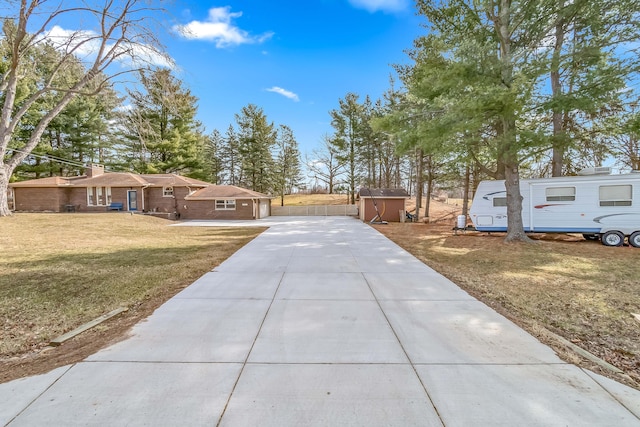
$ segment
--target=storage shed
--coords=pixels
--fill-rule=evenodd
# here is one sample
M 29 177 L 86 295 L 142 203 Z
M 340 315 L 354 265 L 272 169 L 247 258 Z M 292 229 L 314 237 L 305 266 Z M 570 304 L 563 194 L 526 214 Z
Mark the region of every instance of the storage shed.
M 389 222 L 401 222 L 401 212 L 403 216 L 406 210 L 406 200 L 411 196 L 403 189 L 376 189 L 362 188 L 359 192 L 359 216 L 361 220 L 368 222 L 372 220 L 379 212 L 382 220 Z

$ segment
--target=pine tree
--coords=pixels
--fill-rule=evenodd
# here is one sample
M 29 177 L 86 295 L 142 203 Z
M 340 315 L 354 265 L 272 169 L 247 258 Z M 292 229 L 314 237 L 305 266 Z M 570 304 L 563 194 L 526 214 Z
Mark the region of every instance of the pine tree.
M 274 128 L 274 124 L 268 122 L 263 110 L 251 103 L 247 106 L 242 108 L 241 113 L 235 115 L 238 128 L 237 132 L 238 140 L 238 152 L 241 158 L 242 172 L 242 179 L 240 183 L 251 190 L 267 194 L 274 190 L 274 162 L 271 151 L 277 140 L 277 132 Z
M 281 125 L 278 134 L 276 142 L 275 179 L 275 189 L 281 200 L 281 206 L 284 206 L 284 195 L 291 194 L 294 188 L 300 185 L 301 181 L 301 169 L 300 154 L 297 142 L 291 129 L 285 125 Z
M 128 92 L 132 102 L 132 109 L 126 114 L 124 126 L 129 142 L 129 166 L 135 171 L 141 173 L 176 173 L 197 178 L 206 178 L 204 154 L 206 139 L 202 132 L 202 125 L 196 120 L 197 106 L 197 99 L 189 90 L 184 88 L 181 81 L 174 77 L 169 69 L 157 69 L 151 72 L 141 72 L 140 77 L 143 90 L 132 90 Z

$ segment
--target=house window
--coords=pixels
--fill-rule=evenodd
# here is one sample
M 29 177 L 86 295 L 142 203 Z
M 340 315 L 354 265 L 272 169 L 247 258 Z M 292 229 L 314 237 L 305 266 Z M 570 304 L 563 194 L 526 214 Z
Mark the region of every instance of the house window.
M 505 197 L 494 197 L 493 200 L 493 206 L 496 207 L 503 207 L 507 206 L 507 198 Z
M 546 197 L 546 201 L 575 201 L 575 195 L 576 191 L 575 187 L 551 187 L 545 189 Z
M 107 206 L 111 204 L 112 200 L 111 191 L 111 187 L 87 187 L 87 206 Z
M 612 185 L 610 186 L 599 186 L 599 196 L 600 206 L 632 206 L 632 185 Z
M 215 203 L 215 209 L 218 210 L 235 210 L 236 208 L 236 201 L 234 200 L 216 200 Z
M 163 187 L 163 197 L 173 197 L 174 195 L 174 188 L 171 186 L 166 186 L 168 187 Z

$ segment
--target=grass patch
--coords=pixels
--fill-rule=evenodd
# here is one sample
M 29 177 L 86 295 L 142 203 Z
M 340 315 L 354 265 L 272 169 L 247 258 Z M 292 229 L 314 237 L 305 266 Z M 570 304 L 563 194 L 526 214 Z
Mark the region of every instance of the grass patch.
M 285 195 L 284 200 L 284 206 L 293 206 L 338 205 L 349 204 L 349 199 L 347 194 L 292 194 L 290 195 Z M 278 198 L 272 201 L 273 206 L 280 206 L 280 199 Z
M 501 234 L 470 233 L 454 235 L 451 226 L 416 224 L 391 224 L 375 227 L 381 232 L 425 263 L 450 279 L 468 292 L 509 317 L 543 340 L 539 332 L 541 326 L 558 334 L 624 371 L 640 384 L 640 324 L 630 313 L 640 313 L 639 249 L 627 247 L 613 248 L 577 237 L 556 235 L 540 236 L 534 244 L 519 243 L 505 244 Z
M 118 307 L 135 307 L 150 299 L 172 295 L 217 265 L 265 229 L 257 228 L 169 227 L 170 222 L 157 218 L 119 213 L 106 214 L 16 214 L 12 217 L 0 218 L 0 237 L 2 241 L 2 256 L 0 260 L 0 316 L 3 326 L 0 330 L 0 358 L 5 359 L 40 349 L 57 336 Z

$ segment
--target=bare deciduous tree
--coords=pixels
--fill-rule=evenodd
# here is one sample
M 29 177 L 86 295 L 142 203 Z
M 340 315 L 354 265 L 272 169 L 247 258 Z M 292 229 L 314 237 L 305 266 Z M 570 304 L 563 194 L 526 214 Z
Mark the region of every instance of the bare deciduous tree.
M 9 180 L 15 169 L 35 148 L 48 125 L 69 103 L 77 94 L 96 95 L 111 81 L 125 73 L 142 68 L 151 63 L 168 65 L 172 63 L 163 51 L 152 25 L 151 18 L 161 9 L 149 7 L 149 3 L 142 0 L 105 0 L 99 7 L 83 2 L 78 5 L 64 7 L 64 2 L 49 2 L 45 0 L 21 0 L 5 3 L 4 9 L 11 9 L 4 19 L 2 43 L 3 58 L 0 62 L 0 95 L 2 104 L 0 118 L 0 216 L 11 215 L 7 202 L 7 192 Z M 30 62 L 31 53 L 44 43 L 53 46 L 58 53 L 46 72 L 33 77 L 35 81 L 27 92 L 19 84 L 35 65 Z M 55 101 L 50 109 L 40 112 L 30 137 L 23 142 L 12 144 L 12 135 L 28 112 L 32 114 L 34 105 L 44 97 L 53 97 Z M 59 25 L 62 19 L 71 18 L 76 22 L 85 23 L 92 26 L 72 31 L 63 30 Z M 79 60 L 84 64 L 82 73 L 67 73 L 68 68 L 77 67 Z M 110 66 L 116 63 L 128 65 L 125 71 L 121 66 L 109 74 Z

